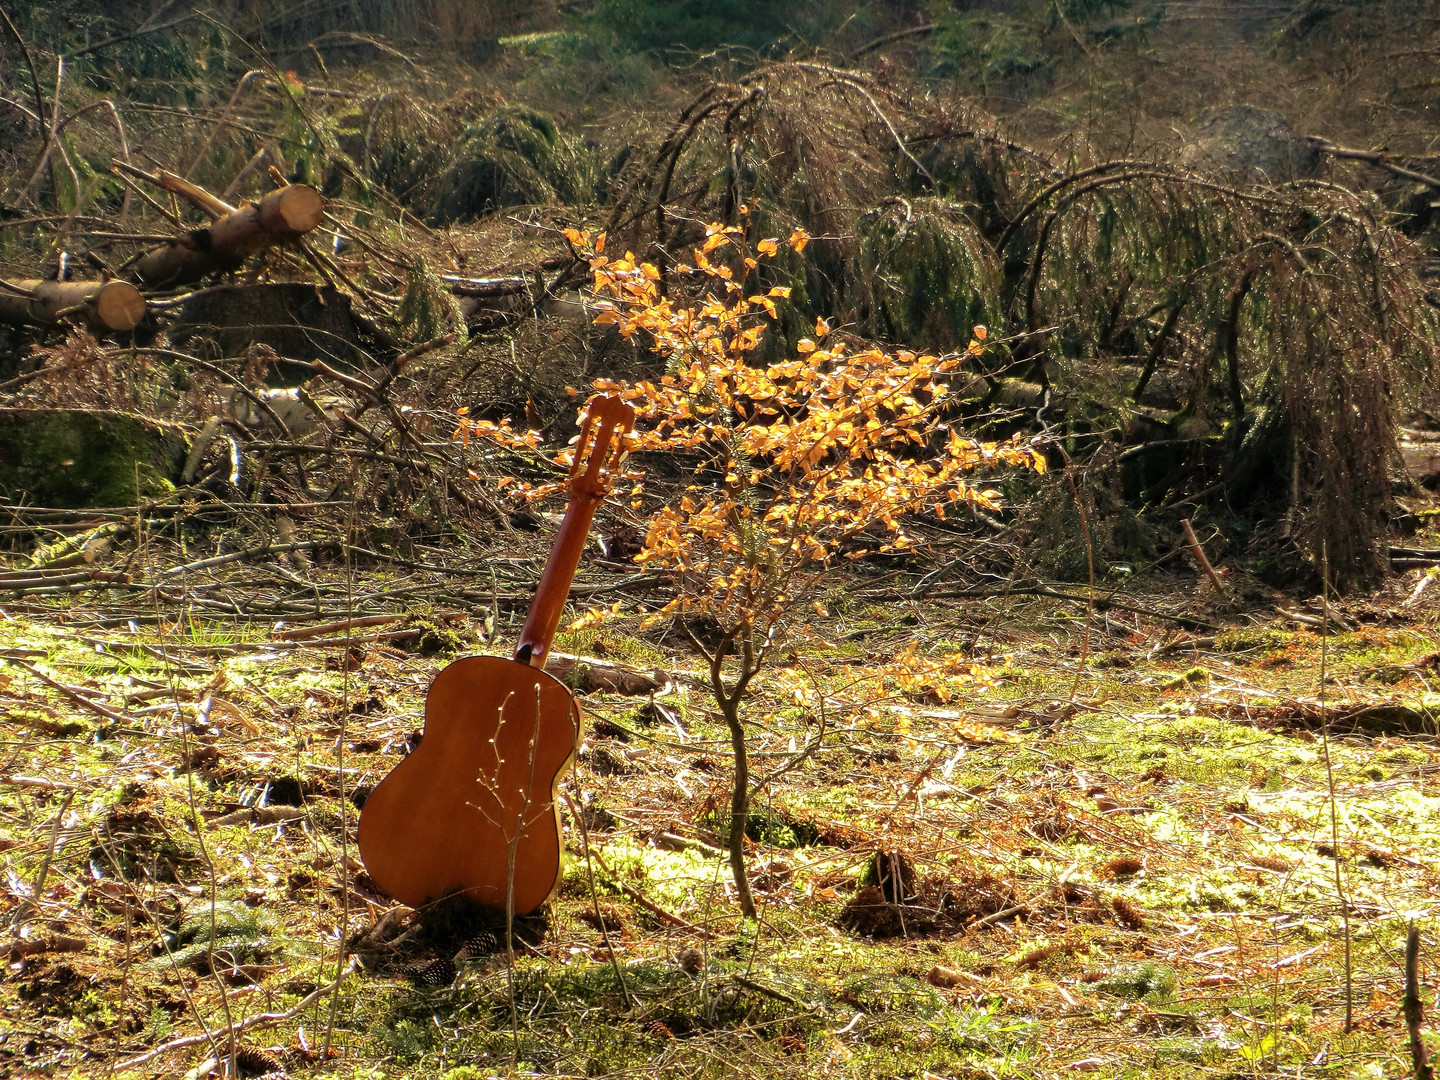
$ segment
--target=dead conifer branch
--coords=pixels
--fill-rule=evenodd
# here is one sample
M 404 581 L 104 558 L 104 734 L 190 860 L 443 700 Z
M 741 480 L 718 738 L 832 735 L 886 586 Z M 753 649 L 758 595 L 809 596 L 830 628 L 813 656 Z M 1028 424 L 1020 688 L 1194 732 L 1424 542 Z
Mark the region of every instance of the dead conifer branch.
M 1308 140 L 1313 148 L 1329 156 L 1344 160 L 1355 160 L 1374 165 L 1396 176 L 1405 178 L 1440 191 L 1440 178 L 1397 164 L 1390 153 L 1383 151 L 1367 151 L 1337 146 L 1327 140 L 1317 137 L 1313 137 Z
M 843 86 L 859 94 L 867 103 L 889 133 L 901 155 L 926 179 L 932 189 L 937 185 L 932 174 L 913 154 L 890 118 L 874 97 L 861 85 L 849 77 L 837 77 L 834 84 Z

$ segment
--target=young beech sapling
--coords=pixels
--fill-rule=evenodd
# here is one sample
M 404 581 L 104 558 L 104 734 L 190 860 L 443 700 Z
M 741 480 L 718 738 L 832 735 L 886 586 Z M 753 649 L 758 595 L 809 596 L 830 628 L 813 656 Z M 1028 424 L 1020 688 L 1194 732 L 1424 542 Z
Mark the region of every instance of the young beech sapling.
M 976 470 L 999 465 L 1044 469 L 1043 457 L 1030 446 L 982 443 L 949 430 L 942 421 L 951 377 L 985 347 L 986 329 L 978 326 L 966 352 L 944 356 L 850 348 L 821 320 L 788 359 L 763 367 L 752 362 L 765 328 L 790 289 L 754 287 L 760 261 L 778 254 L 780 239 L 745 240 L 747 217 L 742 207 L 739 225 L 711 224 L 690 265 L 671 271 L 690 278 L 687 300 L 666 294 L 658 269 L 628 254 L 613 259 L 604 253 L 604 238 L 566 229 L 569 242 L 590 256 L 598 323 L 615 325 L 622 337 L 637 337 L 667 360 L 659 382 L 595 380 L 596 390 L 623 395 L 638 412 L 632 452 L 683 461 L 692 467 L 692 480 L 651 522 L 638 562 L 672 571 L 677 593 L 652 619 L 674 618 L 708 662 L 709 683 L 730 735 L 735 767 L 726 847 L 743 915 L 756 915 L 742 848 L 753 788 L 742 707 L 755 675 L 824 591 L 825 572 L 839 560 L 910 548 L 903 521 L 914 514 L 944 518 L 947 509 L 965 503 L 994 508 L 997 494 L 970 481 Z M 799 253 L 810 239 L 798 229 L 784 242 Z

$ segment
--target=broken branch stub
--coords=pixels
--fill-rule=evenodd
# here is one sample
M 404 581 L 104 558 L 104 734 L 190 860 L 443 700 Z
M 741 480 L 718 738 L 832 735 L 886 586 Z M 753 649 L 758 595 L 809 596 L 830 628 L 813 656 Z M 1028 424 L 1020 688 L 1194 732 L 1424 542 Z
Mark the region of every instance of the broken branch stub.
M 13 281 L 0 290 L 0 321 L 13 324 L 54 324 L 69 316 L 75 316 L 97 334 L 132 330 L 145 315 L 146 302 L 137 288 L 129 282 L 116 280 L 105 282 L 47 280 Z
M 136 167 L 126 161 L 111 159 L 112 171 L 139 179 L 170 192 L 184 199 L 202 211 L 213 221 L 235 212 L 236 208 L 220 197 L 176 174 L 162 168 L 156 173 L 150 173 Z
M 324 199 L 316 189 L 308 185 L 296 184 L 271 192 L 257 203 L 247 204 L 215 221 L 210 227 L 193 230 L 147 253 L 133 267 L 132 276 L 142 284 L 152 288 L 189 283 L 200 279 L 211 273 L 236 269 L 250 256 L 274 245 L 295 239 L 312 231 L 322 222 Z

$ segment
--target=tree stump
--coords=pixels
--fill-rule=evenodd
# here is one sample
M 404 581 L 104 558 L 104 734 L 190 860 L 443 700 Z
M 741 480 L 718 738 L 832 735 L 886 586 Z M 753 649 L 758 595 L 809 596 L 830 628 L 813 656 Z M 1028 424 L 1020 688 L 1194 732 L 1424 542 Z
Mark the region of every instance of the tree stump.
M 154 425 L 127 414 L 86 410 L 0 408 L 0 495 L 12 502 L 69 508 L 136 505 L 141 497 L 156 497 L 173 490 L 172 478 L 178 475 L 184 459 L 185 441 L 179 429 Z
M 281 356 L 306 363 L 319 358 L 343 368 L 370 367 L 372 355 L 391 352 L 390 344 L 375 337 L 353 312 L 350 297 L 335 289 L 300 282 L 225 286 L 204 290 L 187 300 L 169 337 L 180 348 L 195 350 L 198 339 L 210 339 L 221 357 L 239 356 L 255 343 L 268 346 Z M 298 382 L 309 376 L 301 375 L 287 381 Z

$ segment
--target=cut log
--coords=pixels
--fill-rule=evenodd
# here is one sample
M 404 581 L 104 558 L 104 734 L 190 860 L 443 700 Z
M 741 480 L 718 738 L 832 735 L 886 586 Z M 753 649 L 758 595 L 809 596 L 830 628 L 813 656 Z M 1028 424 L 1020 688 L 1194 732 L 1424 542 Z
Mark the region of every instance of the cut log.
M 646 671 L 596 658 L 556 652 L 552 652 L 547 661 L 546 670 L 576 691 L 583 693 L 612 693 L 622 695 L 647 695 L 662 690 L 669 680 L 663 671 Z
M 1401 455 L 1407 472 L 1416 483 L 1432 489 L 1440 489 L 1440 442 L 1428 441 L 1420 442 L 1407 439 L 1399 444 Z
M 131 276 L 141 284 L 153 288 L 194 282 L 212 273 L 235 270 L 249 257 L 269 247 L 301 237 L 318 227 L 323 217 L 324 200 L 317 190 L 307 185 L 292 185 L 272 192 L 256 203 L 248 204 L 216 220 L 210 227 L 193 230 L 145 254 L 131 269 Z
M 137 325 L 145 314 L 146 302 L 136 287 L 128 281 L 91 282 L 81 281 L 24 280 L 0 286 L 0 321 L 13 324 L 54 324 L 72 315 L 97 334 L 128 331 Z

